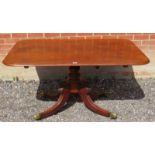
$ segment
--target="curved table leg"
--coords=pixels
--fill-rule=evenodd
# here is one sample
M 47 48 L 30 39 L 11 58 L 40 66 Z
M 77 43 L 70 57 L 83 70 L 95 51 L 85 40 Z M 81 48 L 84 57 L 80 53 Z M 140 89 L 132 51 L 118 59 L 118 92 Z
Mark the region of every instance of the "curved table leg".
M 70 94 L 70 91 L 67 89 L 63 89 L 59 97 L 57 102 L 52 106 L 50 107 L 46 110 L 45 111 L 38 114 L 34 115 L 34 119 L 39 120 L 43 118 L 47 117 L 56 113 L 63 107 L 65 103 L 68 99 Z
M 113 119 L 116 119 L 117 117 L 118 116 L 114 113 L 112 113 L 102 108 L 95 104 L 91 98 L 88 94 L 88 89 L 87 88 L 83 88 L 79 90 L 79 93 L 81 98 L 87 107 L 94 112 L 99 114 L 103 116 L 109 117 Z

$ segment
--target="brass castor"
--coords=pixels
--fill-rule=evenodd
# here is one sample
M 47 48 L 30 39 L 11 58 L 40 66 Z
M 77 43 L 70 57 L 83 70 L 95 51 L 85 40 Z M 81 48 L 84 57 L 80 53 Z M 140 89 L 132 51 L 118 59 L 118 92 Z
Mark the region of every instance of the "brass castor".
M 113 119 L 117 119 L 117 114 L 115 113 L 110 113 L 110 118 Z
M 33 119 L 38 120 L 42 119 L 41 118 L 41 115 L 39 114 L 37 114 L 33 116 Z

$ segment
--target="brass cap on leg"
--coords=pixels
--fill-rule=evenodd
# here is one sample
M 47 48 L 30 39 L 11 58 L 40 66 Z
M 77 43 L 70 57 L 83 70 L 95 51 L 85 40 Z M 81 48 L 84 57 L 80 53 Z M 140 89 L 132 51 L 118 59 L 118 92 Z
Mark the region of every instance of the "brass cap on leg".
M 38 120 L 42 119 L 41 118 L 41 115 L 39 114 L 37 114 L 33 116 L 33 119 Z
M 116 113 L 112 113 L 111 111 L 110 116 L 110 118 L 113 119 L 117 119 L 117 114 Z

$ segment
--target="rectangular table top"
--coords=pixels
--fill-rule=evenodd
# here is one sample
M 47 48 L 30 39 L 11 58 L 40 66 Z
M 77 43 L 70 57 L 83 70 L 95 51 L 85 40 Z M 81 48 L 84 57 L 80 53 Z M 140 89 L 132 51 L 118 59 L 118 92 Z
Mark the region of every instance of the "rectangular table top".
M 99 66 L 122 65 L 140 65 L 145 64 L 149 62 L 149 60 L 136 45 L 132 42 L 126 39 L 101 39 L 92 37 L 87 39 L 81 38 L 74 38 L 66 39 L 68 38 L 52 39 L 34 39 L 22 40 L 16 43 L 15 45 L 8 54 L 3 61 L 4 65 L 15 66 Z

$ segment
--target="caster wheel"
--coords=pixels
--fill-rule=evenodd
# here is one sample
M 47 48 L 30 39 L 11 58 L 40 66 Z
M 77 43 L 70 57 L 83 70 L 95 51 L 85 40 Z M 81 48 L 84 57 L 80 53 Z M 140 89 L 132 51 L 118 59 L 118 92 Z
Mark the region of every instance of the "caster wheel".
M 115 113 L 110 113 L 110 118 L 113 119 L 117 119 L 117 114 Z
M 38 120 L 42 119 L 41 118 L 41 115 L 39 114 L 37 114 L 33 116 L 33 119 Z

